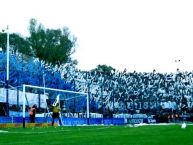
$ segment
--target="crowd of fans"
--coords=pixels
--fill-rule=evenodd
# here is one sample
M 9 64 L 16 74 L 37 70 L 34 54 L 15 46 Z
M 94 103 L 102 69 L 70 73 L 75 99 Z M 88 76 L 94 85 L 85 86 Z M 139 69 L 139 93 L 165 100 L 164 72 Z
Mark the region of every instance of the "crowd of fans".
M 43 77 L 46 81 L 46 86 L 55 88 L 64 89 L 70 89 L 76 91 L 85 92 L 89 92 L 90 106 L 90 111 L 94 113 L 109 114 L 121 113 L 130 114 L 138 113 L 151 114 L 158 114 L 166 112 L 169 113 L 176 113 L 180 114 L 185 113 L 193 113 L 193 72 L 182 72 L 178 70 L 174 73 L 160 73 L 155 70 L 151 72 L 129 72 L 125 70 L 122 72 L 115 70 L 110 71 L 105 73 L 102 71 L 86 71 L 78 70 L 75 64 L 71 63 L 67 64 L 63 66 L 57 70 L 49 70 L 40 65 L 40 63 L 34 61 L 34 63 L 23 64 L 21 59 L 15 60 L 15 57 L 11 57 L 11 62 L 12 68 L 19 69 L 17 74 L 16 71 L 10 71 L 10 76 L 13 80 L 10 79 L 10 84 L 14 86 L 18 86 L 18 82 L 22 84 L 22 83 L 34 85 L 43 85 Z M 1 59 L 0 67 L 3 71 L 1 71 L 0 76 L 1 82 L 5 81 L 5 55 L 0 53 L 0 55 L 3 59 Z M 24 71 L 27 70 L 26 76 L 19 71 Z M 38 73 L 37 78 L 33 70 L 37 70 Z M 2 87 L 5 87 L 5 83 L 2 83 Z M 64 79 L 60 79 L 62 75 Z M 34 68 L 35 63 L 35 66 L 38 68 Z
M 193 99 L 192 100 L 193 93 L 193 72 L 182 72 L 178 70 L 174 73 L 159 73 L 154 70 L 150 73 L 146 72 L 129 72 L 125 71 L 121 72 L 114 70 L 108 73 L 93 71 L 84 72 L 76 69 L 76 67 L 72 65 L 67 65 L 63 71 L 64 73 L 64 78 L 70 83 L 74 83 L 75 85 L 76 91 L 89 92 L 90 102 L 90 108 L 92 112 L 97 112 L 105 114 L 124 113 L 144 113 L 148 114 L 173 113 L 192 113 Z

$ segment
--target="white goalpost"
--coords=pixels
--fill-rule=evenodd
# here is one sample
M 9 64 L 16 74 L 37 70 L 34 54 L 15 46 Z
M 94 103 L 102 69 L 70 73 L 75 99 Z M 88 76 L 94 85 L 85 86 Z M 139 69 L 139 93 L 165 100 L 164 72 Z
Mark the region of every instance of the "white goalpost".
M 85 112 L 86 118 L 89 119 L 89 98 L 88 93 L 80 92 L 71 91 L 67 90 L 63 90 L 59 89 L 51 88 L 36 86 L 23 84 L 23 94 L 22 92 L 23 104 L 22 112 L 23 120 L 23 128 L 25 128 L 26 120 L 26 105 L 30 105 L 29 102 L 29 98 L 26 97 L 28 96 L 30 96 L 30 100 L 31 99 L 37 98 L 29 95 L 31 94 L 27 93 L 33 90 L 37 92 L 41 90 L 41 93 L 43 97 L 43 101 L 44 103 L 38 105 L 43 105 L 41 106 L 45 109 L 47 109 L 47 103 L 45 98 L 47 97 L 46 93 L 48 92 L 52 92 L 53 96 L 55 96 L 55 101 L 57 100 L 58 102 L 59 98 L 58 96 L 62 94 L 62 96 L 66 96 L 62 99 L 68 103 L 67 101 L 71 99 L 77 98 L 77 96 L 80 97 L 84 97 L 85 100 L 86 98 L 85 107 L 86 107 Z M 30 104 L 31 103 L 36 101 L 32 100 L 31 100 Z M 55 94 L 53 93 L 57 93 L 57 95 Z M 25 103 L 27 102 L 28 104 Z M 76 97 L 73 97 L 74 96 Z M 68 97 L 70 98 L 67 98 Z

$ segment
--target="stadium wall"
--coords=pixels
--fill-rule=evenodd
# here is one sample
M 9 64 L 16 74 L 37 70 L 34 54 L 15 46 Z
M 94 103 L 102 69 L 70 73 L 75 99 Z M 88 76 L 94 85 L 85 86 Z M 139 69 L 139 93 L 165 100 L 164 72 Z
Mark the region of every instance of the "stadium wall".
M 65 118 L 63 117 L 62 119 L 63 125 L 68 126 L 85 125 L 89 124 L 90 125 L 119 125 L 132 124 L 149 123 L 147 124 L 157 123 L 161 123 L 163 122 L 159 119 L 149 118 L 88 118 L 90 119 L 84 118 Z M 23 117 L 0 117 L 0 128 L 2 124 L 22 124 L 23 119 L 21 118 Z M 38 124 L 45 124 L 43 123 L 51 124 L 52 120 L 52 118 L 50 117 L 36 117 L 36 118 L 35 122 Z M 177 120 L 173 120 L 172 123 L 178 123 L 184 121 L 186 121 L 193 122 L 193 117 L 186 117 L 182 116 Z M 30 122 L 30 121 L 29 117 L 26 117 L 26 124 L 29 124 Z M 169 120 L 166 120 L 165 123 L 170 122 Z M 56 124 L 57 122 L 59 120 L 56 120 Z
M 84 125 L 88 124 L 93 125 L 102 125 L 100 124 L 109 125 L 123 125 L 127 123 L 124 118 L 107 118 L 109 119 L 105 118 L 89 118 L 89 120 L 86 118 L 62 118 L 63 125 L 69 126 Z M 13 123 L 22 123 L 22 117 L 0 117 L 0 124 Z M 35 122 L 38 123 L 51 123 L 52 119 L 51 117 L 46 118 L 44 117 L 36 117 L 36 118 Z M 28 124 L 30 121 L 29 117 L 26 117 L 26 123 Z

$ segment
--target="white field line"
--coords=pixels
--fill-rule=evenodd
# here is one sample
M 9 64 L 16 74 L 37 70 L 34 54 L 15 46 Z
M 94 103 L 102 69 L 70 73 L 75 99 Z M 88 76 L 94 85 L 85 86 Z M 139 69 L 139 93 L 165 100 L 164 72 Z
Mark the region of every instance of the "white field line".
M 0 133 L 7 133 L 9 131 L 1 130 L 0 129 Z
M 40 131 L 34 132 L 36 131 L 32 132 L 7 132 L 9 131 L 3 133 L 16 134 L 42 134 L 53 133 L 66 132 L 71 131 L 69 130 L 58 130 L 56 131 L 50 131 L 38 132 Z
M 161 123 L 149 124 L 145 123 L 142 123 L 138 124 L 132 124 L 134 125 L 130 124 L 126 126 L 133 127 L 146 126 L 164 126 L 177 125 L 182 125 L 182 123 Z M 186 125 L 188 126 L 188 125 L 192 126 L 193 124 L 191 123 L 192 124 L 187 123 Z
M 41 132 L 37 131 L 27 132 L 26 131 L 22 132 L 9 132 L 4 130 L 0 130 L 0 133 L 4 133 L 15 134 L 41 134 L 54 133 L 65 132 L 69 132 L 72 130 L 66 130 L 62 128 L 60 130 L 50 131 L 45 131 Z M 169 125 L 167 126 L 172 125 L 181 125 L 179 122 L 178 124 L 172 123 L 161 123 L 157 124 L 137 124 L 124 126 L 127 127 L 127 126 L 129 127 L 133 127 L 148 126 L 163 126 L 167 125 L 165 126 Z M 104 130 L 112 127 L 114 126 L 103 126 L 96 128 L 94 127 L 96 126 L 92 126 L 95 128 L 89 128 L 79 127 L 78 129 L 79 131 L 83 129 L 84 130 Z M 191 125 L 192 126 L 193 124 L 187 124 L 187 126 Z
M 0 133 L 4 133 L 15 134 L 43 134 L 52 133 L 67 132 L 71 131 L 72 130 L 59 129 L 61 130 L 51 131 L 45 131 L 41 132 L 37 131 L 27 132 L 26 131 L 22 132 L 16 132 L 18 131 L 14 132 L 16 131 L 11 132 L 0 130 Z M 88 129 L 84 128 L 84 130 L 102 130 L 112 127 L 110 126 L 103 126 L 105 127 L 95 128 L 86 128 Z M 79 130 L 83 129 L 81 128 L 81 127 L 77 129 Z

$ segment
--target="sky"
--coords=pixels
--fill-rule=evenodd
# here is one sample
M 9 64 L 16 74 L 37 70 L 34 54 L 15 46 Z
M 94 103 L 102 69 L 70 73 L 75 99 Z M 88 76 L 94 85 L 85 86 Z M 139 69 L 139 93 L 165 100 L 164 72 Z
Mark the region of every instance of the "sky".
M 75 54 L 71 57 L 78 60 L 78 68 L 82 70 L 90 70 L 94 68 L 99 64 L 105 64 L 118 70 L 122 71 L 126 68 L 128 72 L 136 71 L 141 72 L 152 72 L 154 68 L 158 72 L 175 72 L 178 67 L 182 71 L 193 71 L 193 0 L 16 0 L 0 0 L 1 7 L 0 10 L 0 30 L 5 28 L 9 25 L 10 32 L 14 32 L 19 33 L 24 36 L 28 36 L 29 19 L 34 18 L 41 23 L 47 28 L 59 28 L 68 27 L 73 35 L 77 36 L 77 45 Z

